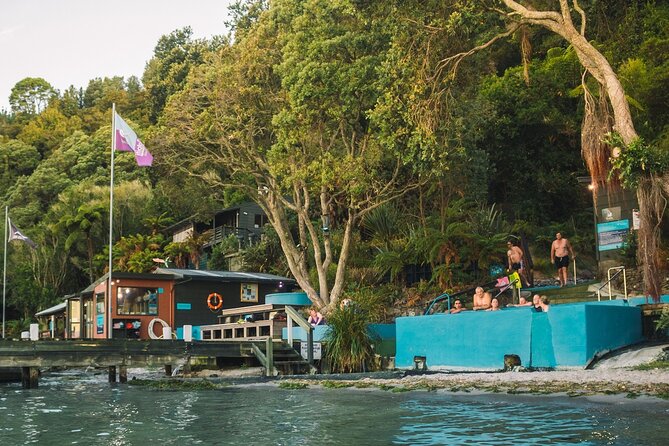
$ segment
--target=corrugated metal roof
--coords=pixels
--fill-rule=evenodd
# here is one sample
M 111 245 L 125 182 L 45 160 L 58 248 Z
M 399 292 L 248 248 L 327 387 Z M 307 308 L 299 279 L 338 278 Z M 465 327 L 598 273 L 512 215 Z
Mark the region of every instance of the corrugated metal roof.
M 54 314 L 59 313 L 64 311 L 66 307 L 66 301 L 61 303 L 54 306 L 41 311 L 35 314 L 36 317 L 43 316 L 48 316 Z
M 252 272 L 215 271 L 165 268 L 158 268 L 153 272 L 160 274 L 170 274 L 180 278 L 207 279 L 215 280 L 232 281 L 275 282 L 279 281 L 290 282 L 294 282 L 294 280 L 289 278 L 271 274 Z

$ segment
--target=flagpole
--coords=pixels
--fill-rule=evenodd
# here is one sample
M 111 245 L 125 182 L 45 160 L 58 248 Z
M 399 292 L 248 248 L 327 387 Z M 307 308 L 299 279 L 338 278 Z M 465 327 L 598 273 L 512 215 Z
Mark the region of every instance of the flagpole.
M 113 221 L 113 200 L 114 178 L 114 168 L 115 136 L 116 131 L 115 126 L 115 103 L 112 104 L 112 135 L 111 139 L 110 184 L 110 197 L 109 222 L 108 271 L 108 331 L 107 338 L 112 339 L 112 329 L 113 325 L 112 318 L 112 267 Z
M 4 239 L 3 267 L 3 285 L 2 308 L 2 339 L 5 339 L 5 313 L 6 279 L 7 250 L 8 234 L 8 206 L 5 206 L 5 216 Z

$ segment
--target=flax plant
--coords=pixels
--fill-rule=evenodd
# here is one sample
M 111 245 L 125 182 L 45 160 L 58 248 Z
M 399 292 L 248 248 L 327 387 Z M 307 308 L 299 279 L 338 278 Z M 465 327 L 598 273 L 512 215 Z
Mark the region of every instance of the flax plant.
M 368 321 L 367 312 L 355 305 L 349 305 L 334 310 L 328 315 L 327 322 L 329 329 L 326 338 L 327 348 L 325 354 L 331 365 L 333 371 L 342 373 L 366 371 L 368 363 L 373 356 L 373 339 L 367 328 Z

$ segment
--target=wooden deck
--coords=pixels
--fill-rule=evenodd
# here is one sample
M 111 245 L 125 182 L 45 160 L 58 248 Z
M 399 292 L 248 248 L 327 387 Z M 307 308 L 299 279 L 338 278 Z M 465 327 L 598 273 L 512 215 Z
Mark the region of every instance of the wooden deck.
M 216 357 L 248 357 L 253 341 L 187 342 L 178 340 L 166 341 L 160 340 L 106 339 L 104 340 L 59 340 L 17 341 L 0 340 L 0 367 L 84 367 L 88 366 L 101 367 L 117 365 L 124 365 L 132 367 L 149 366 L 181 363 L 193 356 Z
M 166 372 L 170 372 L 173 366 L 187 363 L 190 357 L 220 357 L 235 358 L 254 357 L 252 341 L 227 341 L 187 342 L 176 340 L 160 340 L 106 339 L 104 340 L 59 340 L 17 341 L 0 340 L 0 368 L 10 368 L 17 367 L 23 370 L 24 388 L 36 387 L 39 368 L 58 367 L 109 367 L 109 382 L 116 382 L 116 368 L 119 367 L 119 380 L 125 382 L 128 367 L 165 366 Z

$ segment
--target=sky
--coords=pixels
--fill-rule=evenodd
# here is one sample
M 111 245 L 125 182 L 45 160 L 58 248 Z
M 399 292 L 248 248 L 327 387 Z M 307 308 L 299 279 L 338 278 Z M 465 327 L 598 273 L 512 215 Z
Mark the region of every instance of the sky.
M 176 29 L 191 26 L 195 39 L 226 34 L 227 7 L 234 0 L 0 0 L 0 109 L 8 109 L 11 90 L 17 82 L 27 77 L 41 77 L 62 92 L 72 85 L 85 88 L 91 79 L 118 76 L 129 77 L 134 75 L 141 79 L 147 61 L 151 58 L 158 39 Z

